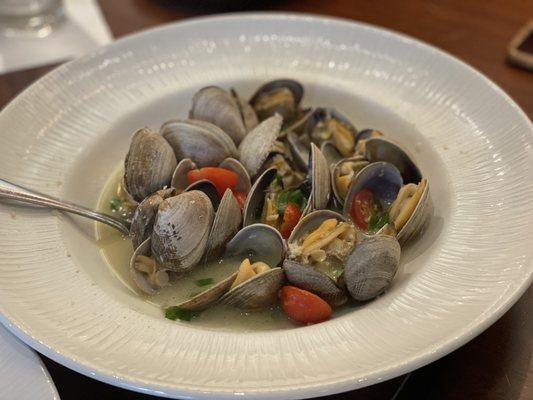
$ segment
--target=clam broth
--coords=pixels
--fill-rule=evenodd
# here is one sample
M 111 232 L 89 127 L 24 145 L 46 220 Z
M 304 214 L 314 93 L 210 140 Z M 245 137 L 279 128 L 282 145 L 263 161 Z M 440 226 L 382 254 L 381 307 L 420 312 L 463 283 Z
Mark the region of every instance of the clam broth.
M 217 260 L 207 264 L 197 266 L 189 273 L 178 278 L 172 276 L 170 285 L 160 290 L 154 296 L 148 296 L 141 294 L 135 289 L 135 285 L 129 274 L 129 264 L 133 251 L 131 240 L 122 236 L 118 231 L 103 224 L 97 224 L 97 239 L 101 254 L 107 265 L 121 282 L 136 296 L 143 296 L 146 301 L 162 309 L 182 302 L 226 278 L 238 269 L 241 259 L 234 258 Z M 297 326 L 288 320 L 278 303 L 268 308 L 260 311 L 247 312 L 227 306 L 217 305 L 201 312 L 197 317 L 193 317 L 190 322 L 181 322 L 195 326 L 209 327 L 228 330 L 262 330 L 283 329 Z M 111 200 L 115 197 L 118 184 L 124 172 L 120 168 L 107 182 L 99 198 L 98 209 L 106 213 L 112 213 L 110 206 Z M 211 285 L 198 286 L 197 282 L 206 279 L 212 280 Z

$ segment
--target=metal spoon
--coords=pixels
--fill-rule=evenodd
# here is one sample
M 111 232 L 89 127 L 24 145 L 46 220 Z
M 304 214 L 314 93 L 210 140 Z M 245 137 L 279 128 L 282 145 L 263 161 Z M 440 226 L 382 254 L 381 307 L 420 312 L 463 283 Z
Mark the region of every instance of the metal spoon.
M 72 213 L 91 219 L 104 223 L 118 230 L 125 235 L 129 235 L 129 229 L 130 225 L 127 221 L 111 216 L 68 202 L 57 199 L 19 186 L 2 179 L 0 179 L 0 198 L 5 198 L 52 208 Z

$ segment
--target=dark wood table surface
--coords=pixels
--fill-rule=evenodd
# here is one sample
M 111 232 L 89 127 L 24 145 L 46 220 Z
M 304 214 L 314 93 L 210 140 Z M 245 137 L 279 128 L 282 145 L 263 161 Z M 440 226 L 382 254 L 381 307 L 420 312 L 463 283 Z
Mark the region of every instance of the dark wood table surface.
M 337 16 L 370 23 L 405 33 L 439 47 L 462 59 L 481 71 L 505 90 L 523 109 L 529 117 L 533 119 L 533 73 L 511 66 L 506 60 L 506 48 L 511 38 L 533 15 L 533 0 L 486 1 L 464 0 L 385 0 L 381 1 L 329 0 L 294 0 L 276 1 L 228 0 L 224 1 L 206 0 L 100 0 L 100 5 L 115 38 L 163 23 L 195 16 L 231 11 L 258 10 L 294 11 Z M 531 287 L 501 319 L 479 336 L 458 350 L 435 362 L 411 373 L 370 387 L 347 393 L 329 396 L 321 399 L 399 400 L 416 399 L 522 400 L 533 399 L 533 367 L 531 360 L 533 345 L 533 316 L 528 315 L 533 306 Z M 156 399 L 154 397 L 131 392 L 101 383 L 76 373 L 42 356 L 63 400 L 78 399 Z M 0 108 L 30 83 L 52 69 L 55 65 L 0 75 Z

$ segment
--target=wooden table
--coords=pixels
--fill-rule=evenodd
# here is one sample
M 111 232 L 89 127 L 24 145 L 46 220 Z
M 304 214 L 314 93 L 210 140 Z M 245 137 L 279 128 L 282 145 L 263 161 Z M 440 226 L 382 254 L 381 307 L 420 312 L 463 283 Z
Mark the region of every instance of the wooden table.
M 239 1 L 189 0 L 174 1 L 138 0 L 99 0 L 103 12 L 116 38 L 152 26 L 193 16 L 229 11 L 250 10 L 269 10 L 296 11 L 337 16 L 367 22 L 402 32 L 437 46 L 466 61 L 484 73 L 501 87 L 533 118 L 533 73 L 510 66 L 506 61 L 506 47 L 515 32 L 533 16 L 533 4 L 532 0 L 490 1 L 461 0 L 405 1 L 390 0 L 374 1 L 334 0 Z M 527 314 L 533 306 L 532 292 L 530 288 L 509 312 L 477 338 L 453 353 L 427 366 L 401 377 L 353 392 L 326 397 L 322 399 L 408 400 L 415 399 L 523 400 L 533 399 L 533 367 L 530 362 L 533 345 L 533 318 Z M 80 375 L 48 359 L 43 357 L 63 400 L 74 399 L 147 399 L 156 398 L 112 387 Z M 54 67 L 48 66 L 0 76 L 0 107 L 33 81 Z M 228 7 L 224 3 L 246 3 L 245 7 L 234 5 Z

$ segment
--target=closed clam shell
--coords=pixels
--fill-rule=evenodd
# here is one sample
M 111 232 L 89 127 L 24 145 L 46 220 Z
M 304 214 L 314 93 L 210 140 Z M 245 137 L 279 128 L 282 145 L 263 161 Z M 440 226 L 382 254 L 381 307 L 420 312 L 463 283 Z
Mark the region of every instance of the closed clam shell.
M 333 280 L 323 273 L 309 266 L 304 265 L 294 260 L 285 259 L 283 265 L 283 270 L 288 281 L 293 285 L 316 294 L 334 307 L 344 304 L 347 300 L 347 296 L 345 290 L 337 286 Z
M 284 275 L 282 268 L 276 267 L 255 276 L 231 289 L 220 298 L 220 303 L 243 309 L 251 310 L 263 308 L 272 304 L 277 300 L 277 294 L 283 283 Z
M 135 200 L 139 202 L 156 191 L 163 188 L 169 184 L 173 172 L 176 166 L 176 158 L 172 149 L 162 136 L 154 132 L 147 128 L 142 128 L 135 132 L 132 138 L 129 150 L 125 160 L 125 173 L 124 177 L 125 189 Z
M 132 241 L 134 249 L 135 249 L 151 235 L 155 219 L 159 206 L 166 198 L 174 196 L 176 193 L 172 187 L 168 189 L 162 189 L 147 197 L 139 204 L 134 213 L 131 224 L 130 231 L 130 237 Z
M 247 131 L 245 127 L 239 106 L 234 98 L 231 94 L 220 88 L 215 86 L 210 86 L 200 89 L 194 96 L 192 102 L 192 107 L 189 114 L 189 118 L 209 122 L 219 127 L 230 136 L 234 143 L 238 145 L 245 136 Z
M 189 119 L 190 120 L 172 120 L 165 123 L 161 128 L 161 133 L 171 146 L 178 160 L 189 158 L 200 167 L 218 165 L 221 161 L 228 157 L 232 157 L 237 154 L 237 150 L 233 141 L 222 129 L 208 122 Z
M 241 226 L 242 218 L 240 207 L 231 190 L 227 189 L 224 194 L 220 202 L 220 204 L 215 215 L 212 227 L 208 239 L 205 252 L 205 261 L 211 261 L 221 256 L 227 243 L 237 232 Z
M 404 183 L 413 183 L 417 184 L 422 180 L 422 175 L 419 169 L 405 150 L 394 143 L 381 137 L 373 137 L 366 140 L 365 145 L 365 157 L 372 163 L 382 161 L 390 163 L 396 166 L 402 175 Z
M 239 158 L 251 177 L 255 177 L 263 164 L 272 150 L 281 128 L 282 120 L 281 116 L 277 114 L 262 122 L 246 135 L 239 147 Z
M 217 303 L 221 296 L 225 294 L 230 288 L 233 282 L 237 276 L 237 271 L 222 281 L 214 285 L 208 289 L 202 292 L 188 300 L 177 305 L 179 308 L 184 309 L 196 311 L 204 310 Z
M 190 191 L 165 199 L 159 207 L 155 222 L 153 227 L 151 249 L 154 257 L 160 267 L 180 272 L 193 268 L 201 259 L 204 253 L 209 233 L 213 222 L 214 212 L 211 201 L 202 191 Z
M 401 251 L 399 242 L 394 237 L 385 235 L 376 235 L 367 238 L 358 244 L 353 252 L 349 256 L 345 266 L 344 277 L 348 291 L 355 300 L 362 301 L 370 300 L 383 293 L 391 283 L 395 275 L 399 265 Z

